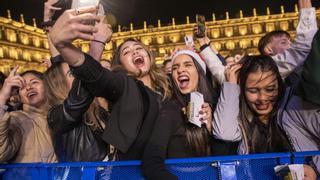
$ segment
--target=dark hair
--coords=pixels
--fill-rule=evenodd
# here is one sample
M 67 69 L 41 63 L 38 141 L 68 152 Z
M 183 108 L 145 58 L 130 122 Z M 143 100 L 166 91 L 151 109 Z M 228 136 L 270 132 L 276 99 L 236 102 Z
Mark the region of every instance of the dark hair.
M 44 87 L 45 97 L 45 104 L 41 106 L 41 109 L 43 109 L 45 113 L 46 112 L 49 110 L 48 98 L 49 96 L 47 89 L 48 90 L 47 86 L 46 86 L 44 78 L 44 74 L 38 71 L 34 70 L 29 70 L 27 71 L 26 71 L 20 74 L 21 77 L 26 76 L 24 75 L 30 74 L 36 77 L 42 81 Z
M 20 74 L 20 76 L 23 76 L 27 74 L 31 74 L 42 80 L 44 80 L 44 74 L 38 71 L 34 70 L 30 70 L 26 71 Z
M 200 128 L 196 127 L 192 124 L 189 123 L 187 116 L 184 116 L 186 132 L 187 144 L 187 146 L 191 152 L 195 153 L 196 156 L 207 156 L 211 154 L 210 137 L 210 133 L 204 125 Z M 199 64 L 194 58 L 190 56 L 192 59 L 194 63 L 197 70 L 199 79 L 198 84 L 198 92 L 202 93 L 204 97 L 204 101 L 207 102 L 212 105 L 213 103 L 213 95 L 211 91 L 209 86 L 210 82 L 207 80 L 206 75 L 204 71 Z M 185 108 L 186 107 L 188 102 L 186 102 L 184 95 L 182 95 L 177 86 L 175 82 L 172 83 L 173 89 L 173 97 L 181 107 L 181 108 Z
M 266 34 L 260 39 L 258 45 L 258 49 L 260 53 L 260 54 L 265 55 L 267 55 L 264 50 L 267 45 L 271 42 L 273 37 L 279 37 L 284 35 L 288 38 L 290 39 L 291 37 L 289 33 L 285 31 L 281 30 L 275 30 L 277 31 L 273 31 Z
M 170 60 L 172 59 L 165 59 L 162 64 L 163 66 L 167 66 L 165 65 L 167 64 L 172 61 Z
M 240 94 L 240 122 L 243 126 L 245 132 L 244 134 L 246 140 L 247 138 L 250 153 L 277 152 L 281 151 L 289 147 L 288 141 L 279 128 L 277 124 L 277 112 L 281 99 L 284 93 L 284 87 L 285 87 L 276 64 L 270 56 L 260 55 L 256 56 L 246 56 L 243 61 L 243 65 L 239 73 L 239 81 L 241 93 Z M 272 72 L 276 77 L 278 84 L 278 95 L 275 97 L 270 97 L 275 99 L 275 104 L 272 111 L 270 112 L 269 119 L 267 127 L 267 131 L 268 137 L 263 136 L 262 130 L 263 125 L 258 118 L 257 114 L 248 106 L 245 95 L 246 86 L 246 82 L 248 77 L 250 73 L 259 72 L 257 71 L 266 72 Z M 252 115 L 252 117 L 249 116 Z M 263 143 L 263 145 L 260 144 Z

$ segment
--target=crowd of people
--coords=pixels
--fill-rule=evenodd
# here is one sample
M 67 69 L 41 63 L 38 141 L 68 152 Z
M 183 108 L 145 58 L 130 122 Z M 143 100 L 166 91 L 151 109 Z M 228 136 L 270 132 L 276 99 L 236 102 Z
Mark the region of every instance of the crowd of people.
M 45 3 L 44 20 L 52 58 L 46 73 L 27 71 L 17 75 L 18 66 L 14 67 L 8 75 L 0 74 L 0 163 L 20 163 L 41 162 L 48 163 L 61 162 L 135 160 L 142 160 L 142 173 L 148 179 L 177 179 L 166 168 L 164 160 L 168 158 L 181 158 L 277 152 L 320 151 L 320 94 L 318 90 L 320 86 L 320 34 L 317 23 L 315 10 L 310 0 L 299 0 L 299 20 L 295 38 L 291 40 L 290 34 L 284 31 L 273 31 L 262 37 L 258 49 L 261 55 L 245 55 L 242 51 L 223 58 L 210 44 L 212 40 L 205 36 L 197 36 L 198 28 L 194 29 L 194 39 L 200 46 L 199 50 L 190 44 L 183 48 L 179 48 L 164 60 L 163 66 L 156 65 L 155 58 L 147 46 L 135 39 L 128 39 L 118 46 L 110 63 L 101 59 L 105 44 L 112 40 L 112 29 L 103 16 L 97 15 L 97 7 L 90 7 L 66 10 L 53 24 L 51 19 L 58 8 L 54 6 L 57 0 L 49 0 Z M 305 178 L 315 179 L 320 172 L 320 156 L 315 156 L 305 164 Z M 204 100 L 199 112 L 190 112 L 190 94 L 195 92 L 200 93 Z M 90 51 L 85 53 L 71 43 L 78 39 L 90 41 Z M 198 126 L 190 121 L 190 113 L 196 113 L 202 125 Z

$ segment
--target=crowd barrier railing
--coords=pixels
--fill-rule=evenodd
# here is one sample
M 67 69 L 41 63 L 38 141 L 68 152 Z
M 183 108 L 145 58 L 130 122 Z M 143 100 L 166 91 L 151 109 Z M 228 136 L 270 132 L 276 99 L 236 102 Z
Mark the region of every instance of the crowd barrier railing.
M 199 180 L 203 179 L 222 180 L 240 180 L 244 179 L 249 180 L 268 180 L 279 179 L 274 172 L 274 166 L 295 163 L 304 163 L 306 159 L 312 156 L 320 155 L 320 151 L 315 152 L 285 153 L 259 154 L 233 156 L 223 156 L 200 158 L 174 159 L 166 160 L 166 165 L 169 171 L 174 174 L 180 179 L 195 179 Z M 46 164 L 42 163 L 24 164 L 4 164 L 0 165 L 0 179 L 21 180 L 58 180 L 81 179 L 85 180 L 116 179 L 122 179 L 139 180 L 143 179 L 140 168 L 141 162 L 139 161 L 116 161 L 114 162 L 89 162 L 67 163 L 58 163 Z

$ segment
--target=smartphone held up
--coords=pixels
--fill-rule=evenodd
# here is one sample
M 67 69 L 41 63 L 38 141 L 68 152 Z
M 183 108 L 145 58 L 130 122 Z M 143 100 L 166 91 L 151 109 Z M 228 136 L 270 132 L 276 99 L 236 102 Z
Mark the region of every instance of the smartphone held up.
M 92 13 L 97 14 L 97 12 L 95 9 L 88 11 L 90 10 L 83 12 L 82 12 L 85 9 L 89 7 L 97 7 L 98 9 L 99 4 L 99 0 L 72 0 L 72 4 L 71 8 L 74 9 L 75 9 L 82 13 Z M 84 22 L 83 23 L 83 24 L 94 25 L 95 25 L 95 21 L 90 21 L 92 20 Z M 80 10 L 82 9 L 82 11 Z
M 94 6 L 98 6 L 99 4 L 99 0 L 72 0 L 72 3 L 71 8 L 74 9 L 78 9 L 86 7 Z
M 197 28 L 197 30 L 196 34 L 195 34 L 197 38 L 201 38 L 205 37 L 206 30 L 205 21 L 205 16 L 201 15 L 197 15 L 196 18 Z

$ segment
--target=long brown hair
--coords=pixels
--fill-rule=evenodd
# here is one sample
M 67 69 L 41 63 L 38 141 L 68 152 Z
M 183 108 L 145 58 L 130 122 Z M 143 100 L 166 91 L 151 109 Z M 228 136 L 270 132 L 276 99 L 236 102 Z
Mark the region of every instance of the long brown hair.
M 277 124 L 277 111 L 282 97 L 284 93 L 284 84 L 280 75 L 278 68 L 276 64 L 271 57 L 263 55 L 257 56 L 248 56 L 244 57 L 243 61 L 243 65 L 239 73 L 239 80 L 241 92 L 240 95 L 240 122 L 245 130 L 244 135 L 248 145 L 250 153 L 277 152 L 290 147 L 288 142 L 282 131 L 280 129 Z M 257 114 L 248 106 L 247 101 L 245 96 L 246 84 L 247 79 L 250 73 L 259 72 L 257 71 L 266 72 L 271 71 L 276 77 L 278 84 L 278 95 L 275 97 L 271 97 L 275 102 L 273 109 L 270 113 L 267 128 L 267 133 L 268 135 L 266 139 L 267 142 L 263 142 L 262 131 L 264 125 L 260 121 Z M 261 143 L 265 143 L 262 146 Z
M 194 125 L 189 123 L 187 116 L 184 114 L 185 127 L 186 133 L 187 144 L 186 144 L 190 151 L 194 153 L 196 157 L 197 156 L 207 156 L 211 155 L 210 133 L 206 127 L 202 126 L 201 128 L 197 127 Z M 212 92 L 210 88 L 208 79 L 207 79 L 204 71 L 194 58 L 190 56 L 192 58 L 198 73 L 199 80 L 198 81 L 198 89 L 197 87 L 199 93 L 203 94 L 205 102 L 207 102 L 212 105 L 213 103 L 213 96 Z M 181 108 L 186 108 L 187 104 L 185 97 L 181 93 L 178 88 L 175 82 L 172 83 L 173 89 L 173 97 L 181 106 Z
M 64 73 L 62 69 L 62 62 L 57 62 L 59 63 L 53 63 L 51 67 L 49 67 L 45 73 L 44 78 L 48 90 L 48 94 L 50 94 L 50 95 L 48 99 L 49 104 L 51 107 L 58 104 L 62 104 L 63 102 L 66 98 L 68 94 L 69 90 L 67 84 L 66 77 L 65 79 Z
M 47 88 L 50 95 L 49 102 L 50 107 L 52 107 L 55 105 L 62 104 L 65 99 L 67 98 L 69 91 L 66 79 L 64 78 L 67 78 L 63 75 L 62 64 L 61 62 L 57 62 L 59 63 L 54 63 L 45 73 L 44 77 Z M 99 109 L 99 106 L 95 99 L 91 104 L 89 108 L 84 115 L 84 119 L 83 119 L 86 124 L 91 127 L 92 130 L 102 130 L 105 126 L 106 125 L 102 122 L 105 121 L 100 117 L 98 109 Z
M 115 69 L 119 68 L 123 69 L 121 65 L 120 59 L 121 49 L 124 44 L 129 41 L 136 42 L 144 48 L 147 52 L 149 56 L 151 66 L 148 74 L 150 75 L 152 89 L 153 89 L 158 93 L 162 95 L 162 100 L 169 98 L 171 95 L 171 93 L 168 79 L 165 73 L 162 68 L 156 65 L 154 56 L 152 54 L 148 47 L 139 41 L 131 38 L 127 39 L 115 50 L 114 55 L 112 61 L 112 68 Z M 140 75 L 135 75 L 138 76 Z

